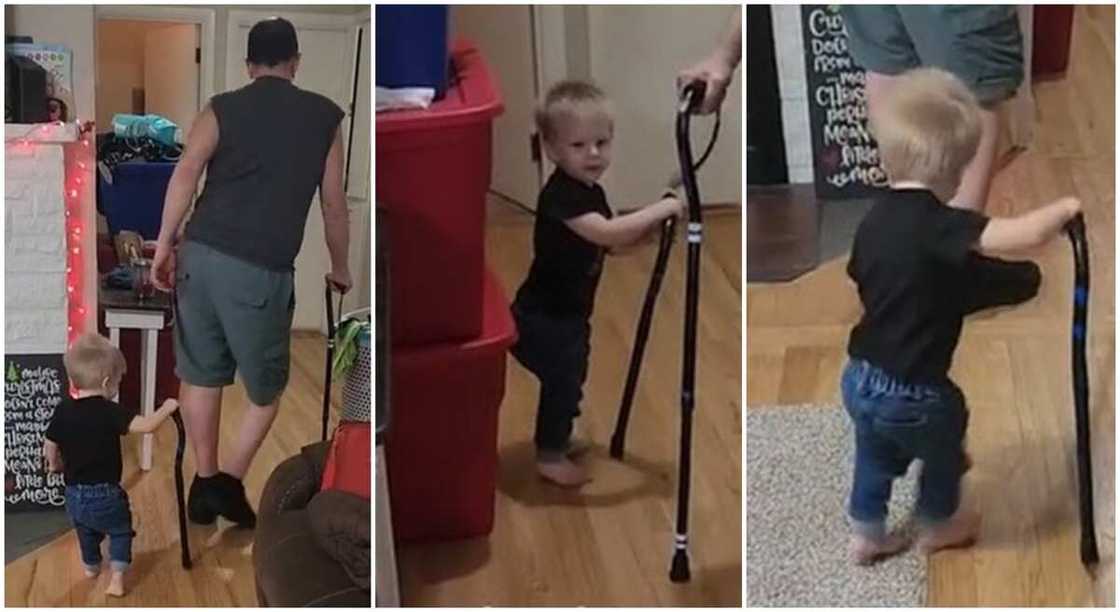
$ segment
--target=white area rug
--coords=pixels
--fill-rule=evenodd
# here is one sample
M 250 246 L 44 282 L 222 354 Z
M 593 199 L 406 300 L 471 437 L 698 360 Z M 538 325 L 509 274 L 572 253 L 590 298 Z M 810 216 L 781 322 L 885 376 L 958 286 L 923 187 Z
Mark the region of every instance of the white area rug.
M 857 567 L 849 561 L 847 551 L 849 532 L 846 510 L 852 475 L 854 444 L 849 418 L 841 405 L 750 407 L 746 410 L 746 606 L 855 607 L 912 607 L 924 605 L 927 579 L 926 559 L 913 549 L 869 567 Z M 913 504 L 917 466 L 912 466 L 907 477 L 895 481 L 890 509 L 891 528 L 910 530 L 909 519 Z

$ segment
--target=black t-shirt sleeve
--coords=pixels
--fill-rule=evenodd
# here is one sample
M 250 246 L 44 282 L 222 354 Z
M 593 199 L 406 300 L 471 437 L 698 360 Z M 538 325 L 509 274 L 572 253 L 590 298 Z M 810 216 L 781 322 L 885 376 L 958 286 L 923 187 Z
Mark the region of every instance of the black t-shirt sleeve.
M 989 220 L 987 216 L 973 211 L 944 206 L 940 206 L 937 212 L 930 221 L 932 231 L 928 233 L 927 247 L 936 258 L 954 265 L 962 265 L 976 245 Z
M 114 418 L 114 426 L 118 434 L 123 436 L 129 433 L 129 427 L 133 419 L 139 415 L 137 408 L 123 406 L 114 402 L 110 402 L 111 406 L 111 413 Z
M 332 137 L 333 135 L 333 130 L 337 129 L 345 115 L 345 113 L 336 103 L 328 100 L 328 120 L 332 130 Z

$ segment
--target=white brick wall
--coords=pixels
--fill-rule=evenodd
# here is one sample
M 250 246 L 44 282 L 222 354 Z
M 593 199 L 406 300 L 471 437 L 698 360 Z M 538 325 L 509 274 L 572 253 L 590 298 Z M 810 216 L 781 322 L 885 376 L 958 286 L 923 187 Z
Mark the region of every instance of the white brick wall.
M 65 275 L 64 157 L 62 145 L 55 143 L 18 144 L 8 141 L 5 150 L 5 352 L 12 354 L 35 353 L 60 353 L 65 351 L 67 325 Z
M 783 130 L 790 183 L 811 183 L 814 179 L 814 170 L 812 160 L 812 145 L 809 120 L 807 85 L 805 70 L 805 54 L 801 24 L 801 7 L 797 5 L 772 5 L 772 24 L 782 112 Z

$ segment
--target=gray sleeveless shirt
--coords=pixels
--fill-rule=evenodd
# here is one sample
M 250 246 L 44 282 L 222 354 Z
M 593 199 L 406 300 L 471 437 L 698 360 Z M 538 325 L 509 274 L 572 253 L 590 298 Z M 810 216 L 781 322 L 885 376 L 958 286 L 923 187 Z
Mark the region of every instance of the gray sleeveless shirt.
M 269 269 L 291 270 L 301 245 L 310 204 L 322 179 L 326 157 L 344 112 L 325 96 L 299 89 L 290 80 L 274 77 L 261 77 L 242 88 L 214 96 L 210 102 L 219 127 L 218 145 L 207 167 L 206 183 L 185 231 L 186 239 L 202 243 L 227 254 Z

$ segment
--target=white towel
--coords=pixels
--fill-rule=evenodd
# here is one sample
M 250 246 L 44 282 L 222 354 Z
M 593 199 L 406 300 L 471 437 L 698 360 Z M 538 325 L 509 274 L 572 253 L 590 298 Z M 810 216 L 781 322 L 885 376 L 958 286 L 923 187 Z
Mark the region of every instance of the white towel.
M 380 112 L 392 110 L 413 109 L 425 109 L 429 107 L 435 95 L 435 90 L 431 88 L 414 87 L 402 88 L 390 88 L 376 87 L 376 111 Z

